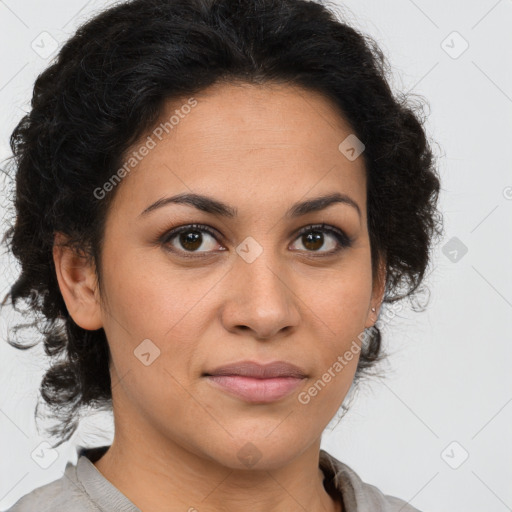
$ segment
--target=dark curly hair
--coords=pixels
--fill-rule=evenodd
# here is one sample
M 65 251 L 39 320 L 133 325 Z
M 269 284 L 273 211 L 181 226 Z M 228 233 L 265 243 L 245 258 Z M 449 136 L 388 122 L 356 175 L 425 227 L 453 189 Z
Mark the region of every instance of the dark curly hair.
M 428 268 L 434 238 L 441 235 L 441 217 L 436 208 L 440 186 L 432 152 L 419 113 L 422 102 L 410 103 L 410 94 L 393 94 L 388 83 L 389 64 L 374 40 L 342 22 L 336 7 L 305 0 L 131 0 L 105 10 L 80 27 L 35 82 L 30 110 L 20 121 L 9 138 L 13 155 L 9 162 L 15 174 L 14 206 L 16 219 L 3 238 L 22 268 L 5 299 L 16 309 L 21 298 L 42 335 L 46 355 L 54 358 L 40 385 L 41 395 L 60 422 L 48 431 L 61 439 L 54 447 L 69 439 L 79 426 L 78 415 L 84 406 L 111 407 L 110 354 L 104 330 L 87 331 L 76 325 L 67 310 L 58 285 L 52 253 L 55 232 L 67 234 L 71 246 L 93 260 L 101 287 L 101 252 L 105 221 L 115 191 L 99 201 L 93 192 L 119 169 L 129 148 L 157 122 L 166 101 L 199 93 L 210 85 L 237 81 L 254 84 L 275 83 L 288 84 L 319 93 L 331 100 L 365 146 L 363 155 L 367 176 L 367 214 L 374 278 L 381 257 L 387 269 L 384 303 L 390 303 L 415 296 Z M 354 383 L 383 357 L 380 329 L 373 327 L 363 343 Z M 19 349 L 32 348 L 38 341 L 28 345 L 9 339 L 9 343 Z

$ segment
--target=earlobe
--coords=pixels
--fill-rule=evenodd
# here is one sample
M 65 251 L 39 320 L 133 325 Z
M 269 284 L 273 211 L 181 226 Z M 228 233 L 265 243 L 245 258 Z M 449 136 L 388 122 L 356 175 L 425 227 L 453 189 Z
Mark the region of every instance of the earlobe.
M 56 233 L 54 238 L 53 253 L 56 275 L 61 293 L 69 313 L 77 325 L 88 330 L 95 330 L 102 327 L 101 311 L 95 269 L 89 259 L 84 255 L 78 254 L 74 248 L 66 245 L 67 237 L 61 233 Z
M 368 328 L 374 326 L 378 318 L 381 305 L 384 298 L 386 281 L 386 266 L 385 262 L 382 258 L 379 263 L 377 277 L 374 283 L 372 293 L 371 302 L 369 306 L 369 310 L 365 327 Z

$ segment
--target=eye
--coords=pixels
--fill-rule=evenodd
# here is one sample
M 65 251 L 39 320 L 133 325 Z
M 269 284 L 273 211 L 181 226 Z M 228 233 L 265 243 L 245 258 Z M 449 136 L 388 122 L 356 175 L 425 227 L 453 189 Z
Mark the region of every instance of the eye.
M 159 238 L 161 244 L 171 251 L 180 253 L 185 257 L 200 257 L 205 255 L 199 253 L 208 253 L 215 252 L 215 246 L 220 246 L 219 252 L 227 250 L 218 244 L 217 239 L 221 237 L 216 231 L 207 226 L 199 224 L 191 224 L 172 229 Z M 322 224 L 317 225 L 311 225 L 301 229 L 296 240 L 300 240 L 305 248 L 305 252 L 314 253 L 319 253 L 319 255 L 331 255 L 336 253 L 343 249 L 351 246 L 352 241 L 343 231 L 333 226 Z M 318 251 L 325 245 L 327 240 L 328 251 Z M 204 250 L 200 250 L 202 246 Z
M 307 252 L 320 252 L 321 255 L 331 255 L 336 253 L 345 248 L 350 247 L 352 242 L 348 236 L 341 230 L 332 226 L 322 224 L 304 227 L 299 233 L 299 237 L 295 240 L 300 240 Z M 332 249 L 324 251 L 317 251 L 324 245 L 326 240 L 325 235 L 327 234 L 332 241 L 326 245 Z
M 215 243 L 217 235 L 216 232 L 207 226 L 196 224 L 193 224 L 179 227 L 168 232 L 161 238 L 161 243 L 166 246 L 173 252 L 192 253 L 190 254 L 184 254 L 185 257 L 194 257 L 193 253 L 197 253 L 210 252 L 219 243 Z M 198 250 L 203 246 L 204 250 Z M 226 249 L 220 249 L 221 251 Z

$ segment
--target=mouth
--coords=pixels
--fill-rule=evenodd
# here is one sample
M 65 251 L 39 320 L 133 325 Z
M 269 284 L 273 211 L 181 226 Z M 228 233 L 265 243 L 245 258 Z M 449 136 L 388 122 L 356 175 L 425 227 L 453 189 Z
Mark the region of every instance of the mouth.
M 293 393 L 303 382 L 307 377 L 305 371 L 294 365 L 282 361 L 278 361 L 264 365 L 249 361 L 243 361 L 220 367 L 214 370 L 204 373 L 203 376 L 217 389 L 250 403 L 269 403 L 277 401 Z

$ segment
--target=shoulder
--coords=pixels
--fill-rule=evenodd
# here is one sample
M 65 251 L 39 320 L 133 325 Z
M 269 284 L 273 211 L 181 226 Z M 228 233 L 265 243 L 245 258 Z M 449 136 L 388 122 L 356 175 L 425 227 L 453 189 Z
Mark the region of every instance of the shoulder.
M 328 470 L 328 473 L 331 477 L 334 485 L 342 494 L 346 512 L 371 512 L 378 510 L 381 512 L 421 512 L 407 502 L 399 498 L 385 494 L 375 486 L 363 481 L 357 473 L 350 467 L 346 464 L 338 460 L 323 450 L 319 453 L 322 466 Z
M 21 498 L 10 508 L 5 512 L 33 512 L 36 510 L 39 512 L 69 512 L 70 508 L 75 512 L 98 512 L 98 510 L 91 502 L 88 498 L 86 493 L 76 476 L 76 466 L 69 461 L 62 477 L 58 479 L 33 490 Z

